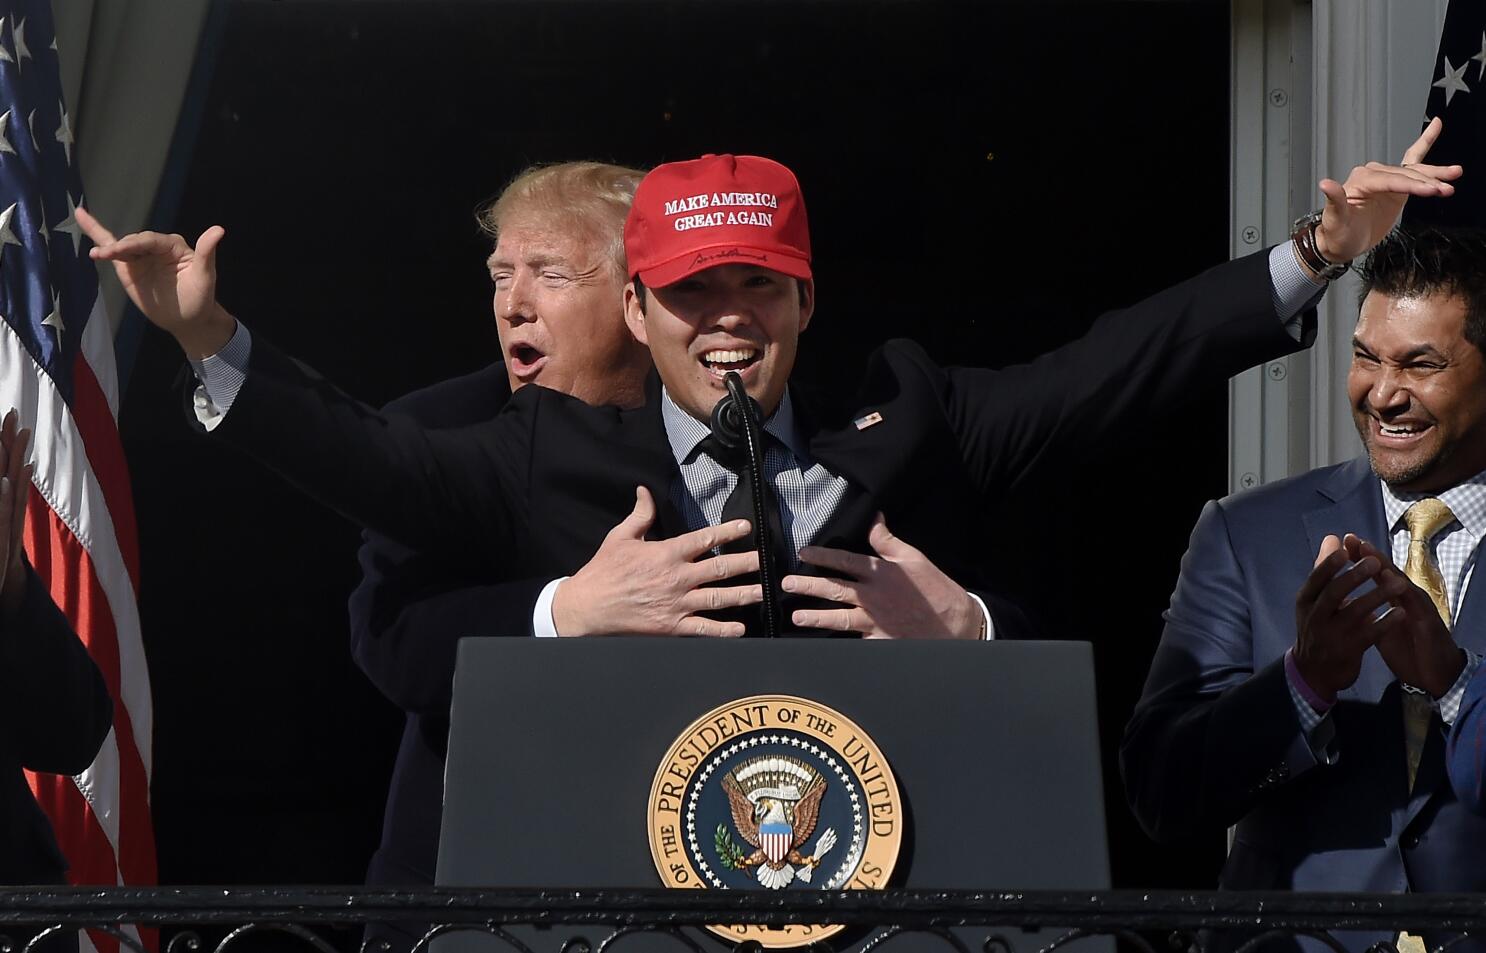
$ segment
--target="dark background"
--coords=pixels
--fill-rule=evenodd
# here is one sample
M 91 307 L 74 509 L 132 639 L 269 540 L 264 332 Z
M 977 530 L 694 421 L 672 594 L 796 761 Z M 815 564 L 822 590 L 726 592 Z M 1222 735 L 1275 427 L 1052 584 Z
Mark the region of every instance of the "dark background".
M 820 311 L 802 342 L 802 372 L 849 384 L 864 352 L 887 336 L 914 336 L 944 363 L 1013 364 L 1077 336 L 1099 311 L 1128 303 L 1226 257 L 1228 179 L 1228 14 L 1226 2 L 549 2 L 232 2 L 174 229 L 192 238 L 211 223 L 225 224 L 219 295 L 232 312 L 370 403 L 482 365 L 498 353 L 475 208 L 529 162 L 594 157 L 643 166 L 713 151 L 768 154 L 797 170 L 811 211 Z M 401 717 L 350 661 L 344 601 L 356 581 L 357 531 L 246 460 L 188 433 L 175 383 L 184 361 L 172 342 L 151 328 L 143 337 L 121 416 L 137 497 L 144 575 L 140 606 L 156 701 L 154 807 L 162 883 L 358 883 L 375 843 Z M 992 510 L 998 530 L 987 542 L 1053 635 L 1095 642 L 1114 882 L 1118 886 L 1212 886 L 1222 838 L 1180 849 L 1152 847 L 1131 820 L 1118 783 L 1114 748 L 1143 681 L 1187 533 L 1204 499 L 1224 494 L 1226 386 L 1216 380 L 1176 407 L 1069 455 L 1062 476 Z

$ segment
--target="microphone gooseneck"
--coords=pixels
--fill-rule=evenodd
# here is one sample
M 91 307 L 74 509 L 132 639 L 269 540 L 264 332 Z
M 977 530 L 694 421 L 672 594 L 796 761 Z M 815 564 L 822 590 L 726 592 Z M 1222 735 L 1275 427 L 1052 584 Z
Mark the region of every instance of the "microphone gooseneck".
M 758 404 L 748 396 L 738 373 L 730 370 L 724 380 L 728 393 L 716 403 L 711 418 L 711 430 L 716 441 L 731 450 L 746 448 L 747 462 L 751 479 L 754 546 L 759 556 L 759 573 L 763 596 L 762 611 L 765 637 L 778 637 L 781 627 L 777 568 L 773 560 L 773 548 L 766 509 L 768 504 L 765 485 L 763 438 Z

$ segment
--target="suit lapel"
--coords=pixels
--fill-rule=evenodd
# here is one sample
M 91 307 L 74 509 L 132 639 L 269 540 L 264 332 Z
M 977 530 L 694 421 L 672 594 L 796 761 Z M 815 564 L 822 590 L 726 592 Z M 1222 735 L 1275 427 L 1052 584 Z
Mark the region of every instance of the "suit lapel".
M 1486 582 L 1479 563 L 1480 555 L 1478 551 L 1477 558 L 1478 562 L 1471 574 L 1471 579 L 1460 605 L 1459 616 L 1452 627 L 1457 643 L 1479 654 L 1486 654 L 1486 633 L 1482 630 L 1486 622 Z
M 841 502 L 816 535 L 818 545 L 859 550 L 863 548 L 875 513 L 882 505 L 884 487 L 889 483 L 894 464 L 908 442 L 900 430 L 913 424 L 904 416 L 885 412 L 874 420 L 876 408 L 867 406 L 853 412 L 840 402 L 823 393 L 795 387 L 792 391 L 800 430 L 806 435 L 812 457 L 831 473 L 847 481 L 847 490 Z
M 1402 707 L 1402 689 L 1376 649 L 1366 653 L 1357 682 L 1340 697 L 1376 707 L 1370 744 L 1376 747 L 1377 770 L 1382 773 L 1368 782 L 1387 786 L 1390 792 L 1386 800 L 1397 813 L 1396 831 L 1404 830 L 1438 789 L 1446 784 L 1443 771 L 1443 734 L 1434 730 L 1423 752 L 1412 792 L 1408 790 Z M 1328 535 L 1340 536 L 1350 532 L 1362 537 L 1384 553 L 1391 553 L 1391 542 L 1383 508 L 1380 484 L 1362 456 L 1344 465 L 1320 491 L 1323 503 L 1303 516 L 1313 553 L 1318 552 L 1323 538 Z
M 1387 554 L 1391 547 L 1383 509 L 1379 483 L 1363 456 L 1340 467 L 1329 481 L 1320 488 L 1318 505 L 1303 515 L 1312 557 L 1319 552 L 1322 541 L 1328 535 L 1342 537 L 1348 533 L 1355 534 Z M 1343 693 L 1343 697 L 1354 698 L 1370 703 L 1378 702 L 1388 685 L 1395 680 L 1392 673 L 1374 650 L 1365 656 L 1359 678 L 1352 688 Z

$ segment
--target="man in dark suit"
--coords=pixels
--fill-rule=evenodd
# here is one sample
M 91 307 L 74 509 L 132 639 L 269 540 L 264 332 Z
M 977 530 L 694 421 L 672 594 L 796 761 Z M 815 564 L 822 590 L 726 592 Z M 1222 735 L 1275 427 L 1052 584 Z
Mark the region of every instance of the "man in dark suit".
M 703 423 L 722 390 L 722 372 L 736 369 L 769 420 L 772 476 L 793 571 L 782 583 L 790 597 L 828 598 L 840 608 L 797 607 L 784 618 L 798 628 L 973 638 L 983 634 L 965 592 L 943 575 L 973 578 L 983 537 L 972 524 L 982 502 L 1031 478 L 1052 447 L 1086 441 L 1179 400 L 1190 380 L 1218 378 L 1296 348 L 1311 317 L 1305 307 L 1325 285 L 1313 273 L 1368 249 L 1388 230 L 1408 194 L 1445 194 L 1458 171 L 1417 165 L 1438 127 L 1432 127 L 1406 157 L 1413 166 L 1356 168 L 1345 185 L 1325 180 L 1326 209 L 1285 246 L 1217 268 L 1098 322 L 1087 336 L 1028 365 L 994 371 L 937 367 L 911 342 L 892 342 L 871 358 L 857 395 L 844 399 L 786 387 L 799 334 L 815 312 L 805 211 L 792 173 L 769 160 L 720 156 L 660 166 L 642 184 L 624 231 L 632 283 L 626 290 L 626 320 L 658 365 L 641 409 L 594 408 L 544 388 L 524 388 L 494 422 L 454 435 L 371 414 L 251 336 L 214 298 L 214 253 L 223 231 L 208 229 L 194 251 L 178 236 L 136 235 L 117 240 L 84 212 L 79 219 L 152 321 L 174 334 L 205 377 L 209 399 L 224 414 L 216 431 L 355 518 L 412 544 L 531 575 L 557 576 L 540 597 L 532 620 L 558 635 L 597 633 L 738 634 L 743 627 L 706 618 L 704 612 L 757 600 L 757 586 L 698 587 L 754 569 L 755 554 L 697 558 L 748 529 L 747 521 L 719 518 L 739 479 L 705 450 Z
M 1208 504 L 1193 533 L 1143 696 L 1126 731 L 1120 759 L 1131 805 L 1147 831 L 1160 840 L 1232 833 L 1221 884 L 1234 889 L 1395 892 L 1486 891 L 1486 819 L 1471 815 L 1452 793 L 1445 774 L 1445 729 L 1454 719 L 1466 684 L 1486 649 L 1486 584 L 1470 581 L 1486 516 L 1486 235 L 1422 230 L 1389 235 L 1360 270 L 1364 287 L 1347 390 L 1366 456 Z M 1360 951 L 1384 935 L 1346 935 L 1346 946 Z M 1418 938 L 1404 934 L 1403 948 L 1418 949 Z M 1445 937 L 1424 937 L 1431 950 Z
M 476 372 L 422 389 L 389 404 L 384 410 L 433 428 L 453 429 L 493 420 L 514 391 L 529 384 L 548 386 L 596 404 L 636 405 L 651 366 L 648 351 L 631 337 L 624 323 L 621 294 L 626 275 L 619 238 L 634 190 L 644 172 L 596 162 L 573 162 L 533 168 L 516 177 L 478 218 L 482 229 L 497 243 L 487 263 L 496 285 L 494 312 L 503 359 Z M 461 563 L 411 549 L 369 530 L 359 556 L 364 576 L 348 605 L 353 656 L 375 685 L 406 713 L 404 731 L 389 789 L 381 843 L 368 868 L 369 885 L 433 884 L 439 836 L 452 683 L 458 639 L 471 635 L 528 635 L 531 607 L 547 579 L 519 580 L 491 572 L 484 565 Z M 398 949 L 408 949 L 427 928 L 425 924 L 403 923 L 370 927 L 368 937 Z
M 17 429 L 17 416 L 11 411 L 0 428 L 0 709 L 0 884 L 63 884 L 67 863 L 57 845 L 50 824 L 33 797 L 22 770 L 72 775 L 87 770 L 111 728 L 112 704 L 102 676 L 83 645 L 24 559 L 21 536 L 31 471 L 24 463 L 29 432 Z M 75 941 L 59 938 L 57 948 L 76 948 Z

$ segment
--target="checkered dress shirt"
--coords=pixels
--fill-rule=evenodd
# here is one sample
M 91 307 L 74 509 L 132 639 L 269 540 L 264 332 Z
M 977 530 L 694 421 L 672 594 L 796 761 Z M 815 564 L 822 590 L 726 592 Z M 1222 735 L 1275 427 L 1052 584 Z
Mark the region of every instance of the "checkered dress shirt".
M 848 485 L 844 479 L 828 472 L 822 465 L 810 459 L 807 442 L 800 433 L 787 389 L 776 412 L 764 424 L 767 445 L 764 460 L 765 478 L 771 483 L 781 504 L 780 520 L 790 542 L 790 570 L 799 567 L 798 549 L 811 544 L 819 530 L 840 504 Z M 720 523 L 726 502 L 740 477 L 697 448 L 710 433 L 710 427 L 682 410 L 663 388 L 661 406 L 664 427 L 682 479 L 671 484 L 670 495 L 689 531 Z
M 1479 544 L 1486 532 L 1486 471 L 1435 496 L 1450 507 L 1456 518 L 1431 540 L 1431 547 L 1445 584 L 1452 620 L 1457 618 L 1475 566 Z M 1397 492 L 1380 480 L 1386 522 L 1390 531 L 1391 553 L 1394 564 L 1401 567 L 1406 564 L 1410 535 L 1403 516 L 1412 504 L 1431 495 Z M 1481 664 L 1483 658 L 1466 648 L 1467 663 L 1459 678 L 1436 703 L 1443 722 L 1452 725 L 1458 712 L 1467 683 Z M 1294 684 L 1290 682 L 1290 691 L 1305 730 L 1310 732 L 1324 717 L 1302 698 Z

